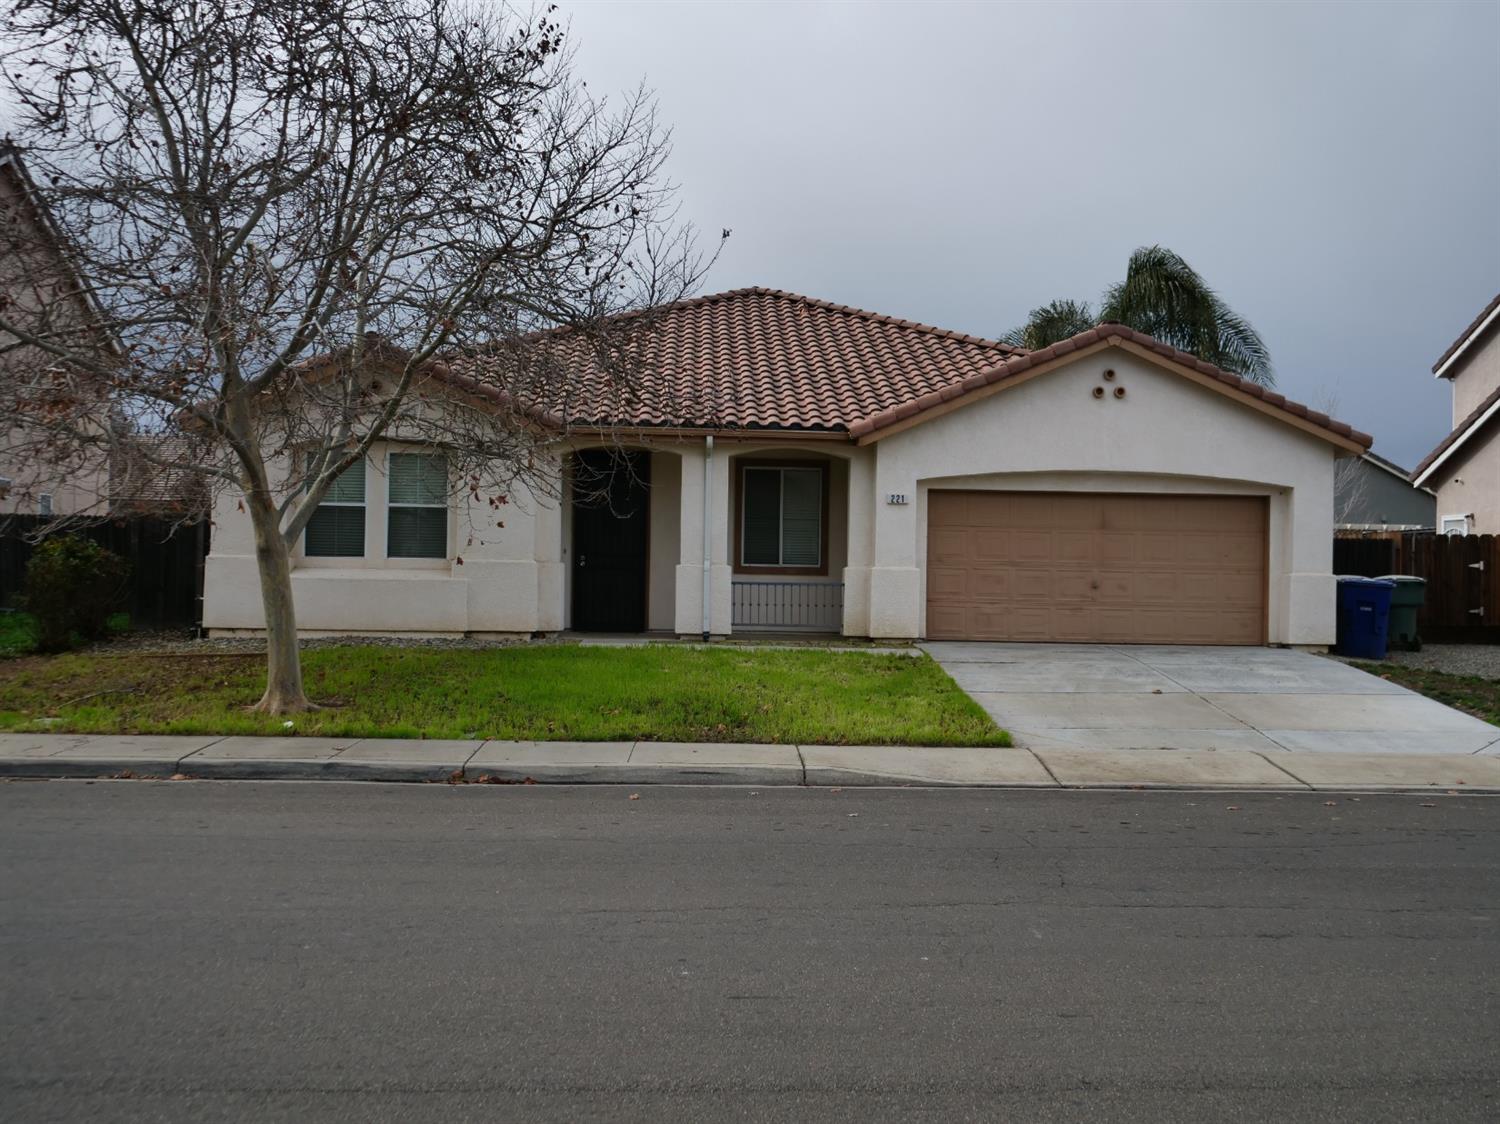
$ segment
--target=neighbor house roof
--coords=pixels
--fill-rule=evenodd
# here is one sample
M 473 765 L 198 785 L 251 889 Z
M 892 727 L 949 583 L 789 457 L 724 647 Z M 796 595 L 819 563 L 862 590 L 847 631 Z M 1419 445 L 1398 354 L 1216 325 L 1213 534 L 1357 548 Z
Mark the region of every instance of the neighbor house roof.
M 201 454 L 186 438 L 163 434 L 135 434 L 128 437 L 116 447 L 111 470 L 111 508 L 117 514 L 144 514 L 176 516 L 206 514 L 210 506 L 207 482 L 203 474 L 192 468 Z
M 1500 386 L 1497 386 L 1484 400 L 1451 431 L 1413 471 L 1411 479 L 1413 483 L 1422 486 L 1441 464 L 1445 462 L 1475 435 L 1500 413 Z
M 1433 373 L 1440 377 L 1452 377 L 1452 368 L 1472 344 L 1491 327 L 1500 321 L 1500 294 L 1497 294 L 1449 346 L 1433 366 Z
M 468 390 L 507 394 L 552 424 L 590 428 L 682 428 L 820 431 L 869 442 L 913 418 L 1052 365 L 1083 348 L 1120 344 L 1162 360 L 1216 389 L 1352 449 L 1367 449 L 1372 439 L 1335 420 L 1121 325 L 1105 324 L 1033 353 L 998 342 L 772 289 L 746 288 L 668 305 L 647 313 L 632 344 L 635 376 L 625 388 L 616 385 L 581 333 L 563 331 L 533 338 L 571 377 L 538 381 L 538 395 L 527 395 L 510 356 L 502 350 L 450 357 L 438 373 Z
M 1405 482 L 1410 485 L 1412 481 L 1412 473 L 1395 463 L 1371 451 L 1368 451 L 1362 455 L 1364 460 Z M 1428 489 L 1421 489 L 1425 491 L 1431 491 Z

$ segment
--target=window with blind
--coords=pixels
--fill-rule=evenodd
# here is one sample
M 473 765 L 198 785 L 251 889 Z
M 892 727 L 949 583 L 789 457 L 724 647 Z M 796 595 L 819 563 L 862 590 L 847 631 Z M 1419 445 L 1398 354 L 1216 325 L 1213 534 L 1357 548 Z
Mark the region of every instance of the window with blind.
M 389 457 L 389 481 L 387 555 L 393 558 L 444 558 L 447 552 L 447 514 L 448 472 L 446 459 L 443 455 L 391 453 Z
M 741 480 L 741 566 L 746 567 L 770 567 L 816 569 L 823 565 L 822 554 L 824 471 L 821 467 L 765 467 L 748 465 L 743 468 Z
M 365 460 L 361 458 L 337 477 L 307 524 L 304 541 L 304 553 L 310 557 L 363 557 L 365 548 Z

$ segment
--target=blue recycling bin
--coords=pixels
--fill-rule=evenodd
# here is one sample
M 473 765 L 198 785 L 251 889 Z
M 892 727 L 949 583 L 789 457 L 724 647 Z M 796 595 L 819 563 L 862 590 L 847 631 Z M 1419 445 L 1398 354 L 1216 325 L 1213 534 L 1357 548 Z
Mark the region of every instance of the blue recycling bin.
M 1345 656 L 1383 661 L 1387 653 L 1391 601 L 1395 583 L 1391 580 L 1340 576 L 1338 581 L 1337 628 L 1337 651 Z

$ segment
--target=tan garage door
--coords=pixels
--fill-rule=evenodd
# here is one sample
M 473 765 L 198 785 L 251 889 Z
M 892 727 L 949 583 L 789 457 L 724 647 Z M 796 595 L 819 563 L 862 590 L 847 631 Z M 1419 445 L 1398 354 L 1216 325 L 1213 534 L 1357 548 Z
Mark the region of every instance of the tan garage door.
M 1260 644 L 1265 638 L 1267 501 L 1258 497 L 937 491 L 928 495 L 927 635 L 934 639 L 1156 643 Z

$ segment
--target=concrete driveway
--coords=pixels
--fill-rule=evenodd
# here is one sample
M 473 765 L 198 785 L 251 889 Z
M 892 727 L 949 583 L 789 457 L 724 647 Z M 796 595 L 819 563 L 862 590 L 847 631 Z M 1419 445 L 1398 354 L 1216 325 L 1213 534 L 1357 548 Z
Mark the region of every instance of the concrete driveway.
M 1394 684 L 1322 656 L 1272 648 L 1082 645 L 933 642 L 922 646 L 1022 746 L 1034 749 L 1151 749 L 1430 754 L 1500 753 L 1500 729 Z

